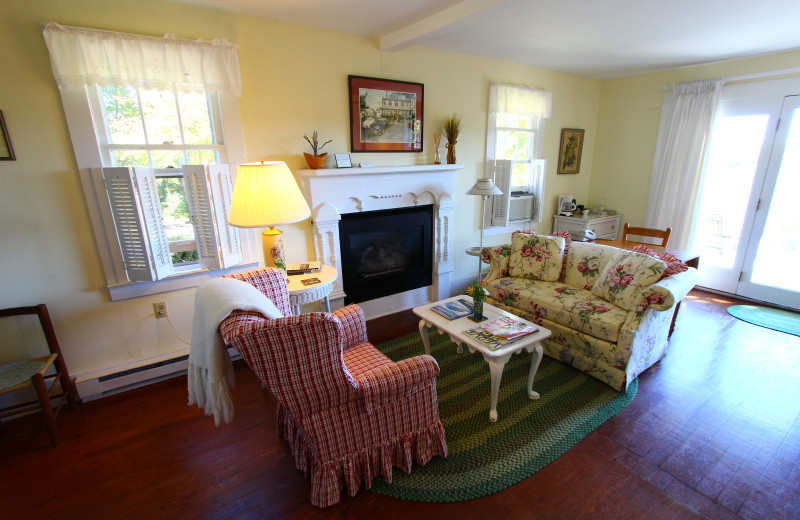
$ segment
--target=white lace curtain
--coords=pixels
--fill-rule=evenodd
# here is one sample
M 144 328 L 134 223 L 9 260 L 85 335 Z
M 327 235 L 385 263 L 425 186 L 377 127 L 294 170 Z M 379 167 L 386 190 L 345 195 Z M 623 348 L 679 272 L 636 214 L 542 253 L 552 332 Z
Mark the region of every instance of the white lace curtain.
M 210 41 L 181 39 L 171 34 L 160 37 L 147 36 L 66 26 L 48 22 L 41 25 L 50 56 L 53 73 L 61 89 L 77 86 L 92 85 L 108 86 L 112 85 L 161 90 L 192 92 L 205 92 L 226 91 L 241 98 L 241 74 L 235 45 L 221 38 Z
M 645 221 L 647 227 L 664 229 L 671 226 L 670 248 L 686 249 L 691 240 L 697 208 L 697 194 L 703 159 L 710 132 L 720 99 L 724 81 L 718 78 L 674 84 L 671 103 L 665 101 L 652 175 Z
M 500 113 L 523 114 L 532 114 L 535 120 L 546 119 L 550 117 L 552 105 L 552 92 L 525 87 L 501 84 L 497 82 L 490 86 L 489 109 L 490 116 Z

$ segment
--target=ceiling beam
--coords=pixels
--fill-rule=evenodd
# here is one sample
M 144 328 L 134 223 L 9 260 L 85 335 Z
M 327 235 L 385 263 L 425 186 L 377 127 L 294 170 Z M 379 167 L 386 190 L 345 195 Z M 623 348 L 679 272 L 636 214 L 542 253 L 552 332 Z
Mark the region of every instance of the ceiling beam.
M 464 0 L 426 18 L 422 19 L 396 31 L 380 37 L 379 43 L 381 51 L 398 51 L 414 45 L 427 34 L 444 27 L 500 3 L 505 0 Z

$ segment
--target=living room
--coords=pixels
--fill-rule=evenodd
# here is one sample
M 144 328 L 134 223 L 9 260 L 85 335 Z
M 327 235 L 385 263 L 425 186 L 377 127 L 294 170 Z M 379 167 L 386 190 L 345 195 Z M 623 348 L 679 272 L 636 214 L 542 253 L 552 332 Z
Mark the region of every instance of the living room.
M 317 129 L 331 154 L 350 152 L 347 75 L 387 78 L 425 84 L 425 148 L 421 154 L 379 153 L 351 154 L 353 161 L 389 167 L 433 163 L 433 135 L 443 118 L 458 112 L 465 126 L 457 142 L 458 163 L 465 166 L 456 176 L 453 251 L 459 252 L 476 245 L 481 229 L 479 199 L 464 194 L 484 174 L 489 82 L 499 81 L 552 91 L 552 115 L 546 122 L 542 152 L 548 163 L 542 221 L 535 229 L 548 234 L 560 195 L 572 195 L 580 202 L 599 198 L 633 224 L 644 221 L 662 108 L 663 85 L 708 78 L 759 74 L 797 68 L 799 50 L 602 80 L 416 45 L 396 52 L 382 52 L 375 38 L 259 17 L 157 0 L 130 3 L 117 0 L 57 1 L 34 0 L 4 3 L 0 52 L 5 67 L 0 86 L 3 112 L 16 159 L 0 165 L 3 227 L 0 284 L 1 307 L 47 303 L 72 375 L 83 379 L 123 371 L 185 355 L 189 349 L 180 341 L 191 336 L 195 290 L 190 288 L 112 301 L 79 174 L 67 121 L 40 26 L 49 20 L 64 25 L 156 36 L 172 33 L 182 38 L 212 40 L 219 37 L 237 45 L 242 77 L 242 97 L 238 99 L 244 161 L 284 160 L 292 172 L 307 168 L 302 153 L 309 150 L 303 136 Z M 558 175 L 555 170 L 562 127 L 585 129 L 581 171 L 576 175 Z M 283 226 L 288 262 L 303 262 L 316 256 L 310 220 Z M 453 287 L 463 288 L 475 277 L 475 257 L 454 253 Z M 39 346 L 22 340 L 7 357 L 20 359 Z M 158 300 L 166 303 L 170 320 L 157 320 L 152 305 Z M 508 234 L 485 237 L 487 246 L 508 242 Z

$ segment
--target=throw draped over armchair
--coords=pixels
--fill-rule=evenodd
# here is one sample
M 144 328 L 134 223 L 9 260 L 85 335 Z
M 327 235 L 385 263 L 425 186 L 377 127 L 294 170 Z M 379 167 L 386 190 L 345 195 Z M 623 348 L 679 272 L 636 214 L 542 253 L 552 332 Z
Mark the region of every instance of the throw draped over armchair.
M 421 355 L 394 363 L 368 343 L 363 311 L 354 304 L 330 313 L 312 313 L 291 317 L 287 285 L 282 273 L 276 269 L 261 269 L 232 277 L 252 284 L 272 300 L 286 318 L 267 319 L 255 312 L 235 311 L 222 322 L 219 329 L 226 344 L 234 347 L 278 400 L 278 432 L 288 441 L 298 468 L 311 478 L 311 503 L 322 508 L 337 503 L 345 486 L 352 497 L 363 482 L 368 490 L 375 476 L 382 475 L 389 484 L 392 480 L 392 465 L 410 473 L 413 462 L 424 465 L 435 455 L 447 457 L 446 436 L 439 416 L 435 379 L 439 372 L 438 364 L 431 356 Z

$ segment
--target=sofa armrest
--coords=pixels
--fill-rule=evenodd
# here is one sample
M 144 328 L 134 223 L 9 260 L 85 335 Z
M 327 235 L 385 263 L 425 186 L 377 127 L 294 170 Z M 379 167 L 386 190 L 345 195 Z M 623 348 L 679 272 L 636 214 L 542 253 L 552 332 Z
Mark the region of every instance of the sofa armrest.
M 483 262 L 490 265 L 489 273 L 483 278 L 487 282 L 508 276 L 509 263 L 509 259 L 511 252 L 511 244 L 504 244 L 502 245 L 489 247 L 485 248 L 481 256 Z
M 357 305 L 353 304 L 331 312 L 338 319 L 342 327 L 342 348 L 345 349 L 354 345 L 366 342 L 368 342 L 364 311 Z
M 698 271 L 694 268 L 689 268 L 687 271 L 675 274 L 662 279 L 642 291 L 639 295 L 623 326 L 623 329 L 632 330 L 638 327 L 647 310 L 666 311 L 673 309 L 691 290 L 695 285 L 698 279 Z
M 356 390 L 360 397 L 366 412 L 370 413 L 396 400 L 411 394 L 421 385 L 434 380 L 439 373 L 439 365 L 431 355 L 420 355 L 397 362 L 381 366 L 360 374 L 356 380 Z

